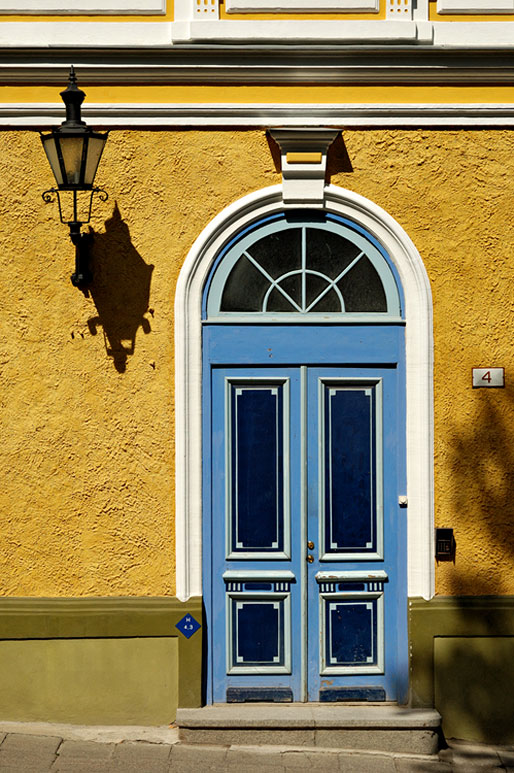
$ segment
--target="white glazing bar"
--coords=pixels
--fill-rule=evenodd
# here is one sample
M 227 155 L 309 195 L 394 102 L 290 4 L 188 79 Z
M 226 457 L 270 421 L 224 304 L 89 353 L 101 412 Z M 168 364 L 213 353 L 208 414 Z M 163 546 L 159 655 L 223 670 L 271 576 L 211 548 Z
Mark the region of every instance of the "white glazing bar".
M 245 250 L 242 254 L 268 279 L 274 288 L 281 292 L 281 293 L 297 310 L 301 312 L 302 310 L 286 291 L 283 290 L 283 289 L 265 269 Z
M 301 257 L 302 263 L 302 311 L 306 311 L 306 270 L 307 266 L 306 243 L 306 230 L 305 225 L 302 229 L 302 244 L 301 249 L 302 253 Z
M 338 283 L 357 263 L 366 253 L 362 250 L 347 267 L 345 267 L 333 281 L 332 284 L 325 288 L 309 306 L 305 311 L 308 312 L 321 300 L 330 289 L 335 288 Z M 344 311 L 344 308 L 341 310 Z

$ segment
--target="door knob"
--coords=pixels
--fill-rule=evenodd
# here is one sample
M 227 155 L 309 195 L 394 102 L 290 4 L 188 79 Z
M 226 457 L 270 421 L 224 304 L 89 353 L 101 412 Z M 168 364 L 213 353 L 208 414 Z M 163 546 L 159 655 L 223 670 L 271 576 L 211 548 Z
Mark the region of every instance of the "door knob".
M 308 554 L 307 557 L 307 562 L 312 563 L 313 563 L 314 559 L 313 555 L 312 554 Z
M 307 544 L 307 546 L 309 550 L 313 550 L 315 546 L 314 542 L 312 541 L 308 541 Z

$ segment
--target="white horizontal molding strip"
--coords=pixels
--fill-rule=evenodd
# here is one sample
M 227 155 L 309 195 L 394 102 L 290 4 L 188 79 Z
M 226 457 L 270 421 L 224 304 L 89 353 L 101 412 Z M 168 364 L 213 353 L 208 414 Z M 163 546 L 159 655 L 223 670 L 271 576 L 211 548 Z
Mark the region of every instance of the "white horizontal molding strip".
M 314 104 L 170 104 L 163 103 L 98 104 L 86 102 L 82 109 L 82 115 L 90 124 L 113 127 L 136 127 L 154 126 L 176 128 L 195 126 L 217 127 L 222 126 L 270 128 L 288 126 L 333 128 L 368 126 L 435 126 L 446 127 L 501 126 L 514 126 L 514 103 L 502 104 L 343 104 L 334 105 Z M 0 126 L 18 126 L 44 128 L 61 122 L 63 117 L 63 105 L 58 103 L 5 103 L 0 105 Z
M 514 0 L 438 0 L 437 5 L 437 12 L 441 14 L 453 14 L 457 13 L 472 14 L 505 13 L 514 13 Z
M 84 14 L 88 15 L 131 14 L 141 15 L 166 14 L 166 0 L 102 0 L 102 3 L 97 0 L 0 0 L 0 14 L 52 14 L 75 15 Z
M 345 581 L 345 580 L 352 581 L 366 580 L 373 581 L 384 581 L 388 579 L 388 575 L 384 570 L 368 571 L 349 570 L 347 571 L 318 571 L 315 576 L 316 581 L 319 583 Z
M 226 13 L 265 12 L 309 12 L 313 13 L 338 11 L 345 12 L 379 12 L 379 0 L 317 0 L 273 0 L 226 0 Z
M 295 574 L 289 570 L 243 570 L 228 570 L 223 573 L 222 577 L 225 582 L 228 582 L 236 580 L 254 580 L 261 579 L 268 580 L 295 581 Z
M 217 41 L 240 42 L 248 44 L 265 41 L 277 41 L 302 44 L 321 41 L 334 41 L 341 42 L 359 41 L 369 43 L 378 42 L 430 42 L 425 39 L 425 25 L 421 26 L 424 41 L 420 41 L 417 24 L 412 21 L 386 21 L 300 20 L 265 20 L 237 21 L 233 20 L 181 22 L 172 24 L 173 43 L 188 43 L 196 41 Z
M 91 47 L 108 49 L 113 48 L 128 47 L 132 48 L 169 46 L 171 42 L 171 22 L 84 22 L 74 21 L 52 22 L 13 22 L 0 24 L 0 48 L 31 47 L 41 49 L 60 47 L 86 48 Z

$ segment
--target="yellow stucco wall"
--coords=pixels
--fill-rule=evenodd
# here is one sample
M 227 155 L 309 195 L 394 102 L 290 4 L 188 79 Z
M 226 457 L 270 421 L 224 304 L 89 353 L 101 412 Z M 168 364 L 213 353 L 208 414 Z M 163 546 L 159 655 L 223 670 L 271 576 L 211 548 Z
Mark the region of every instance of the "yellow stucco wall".
M 194 239 L 215 214 L 245 193 L 280 181 L 264 131 L 112 131 L 96 181 L 109 189 L 110 201 L 94 206 L 96 280 L 92 297 L 86 298 L 68 282 L 73 268 L 73 250 L 65 227 L 56 223 L 56 207 L 42 203 L 39 193 L 53 182 L 37 134 L 25 131 L 0 133 L 0 266 L 0 388 L 2 435 L 0 506 L 0 595 L 52 596 L 121 595 L 163 595 L 174 594 L 173 477 L 173 298 L 179 269 Z M 442 564 L 437 571 L 438 593 L 513 593 L 514 448 L 510 431 L 514 423 L 514 324 L 513 320 L 514 234 L 511 212 L 514 189 L 514 135 L 508 131 L 345 130 L 345 145 L 337 143 L 329 164 L 333 182 L 367 196 L 386 209 L 409 233 L 425 261 L 434 296 L 435 354 L 436 524 L 454 527 L 457 541 L 457 564 Z M 506 366 L 506 390 L 471 390 L 471 366 Z

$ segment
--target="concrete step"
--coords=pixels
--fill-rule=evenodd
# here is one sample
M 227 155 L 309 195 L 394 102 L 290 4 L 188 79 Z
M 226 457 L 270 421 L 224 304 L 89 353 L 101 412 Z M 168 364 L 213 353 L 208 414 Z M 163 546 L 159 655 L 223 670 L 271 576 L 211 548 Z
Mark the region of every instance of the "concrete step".
M 176 721 L 180 741 L 188 745 L 201 744 L 228 746 L 264 746 L 282 745 L 304 748 L 373 751 L 430 755 L 438 753 L 441 717 L 437 711 L 429 709 L 413 709 L 400 707 L 395 704 L 289 704 L 261 703 L 257 704 L 219 704 L 196 709 L 178 709 Z
M 260 745 L 262 746 L 190 744 L 180 742 L 173 747 L 171 758 L 173 773 L 185 773 L 192 770 L 214 773 L 293 773 L 325 773 L 332 771 L 339 773 L 450 773 L 452 766 L 435 755 L 424 754 L 420 755 L 413 754 L 314 747 L 307 746 L 301 747 L 282 745 Z

